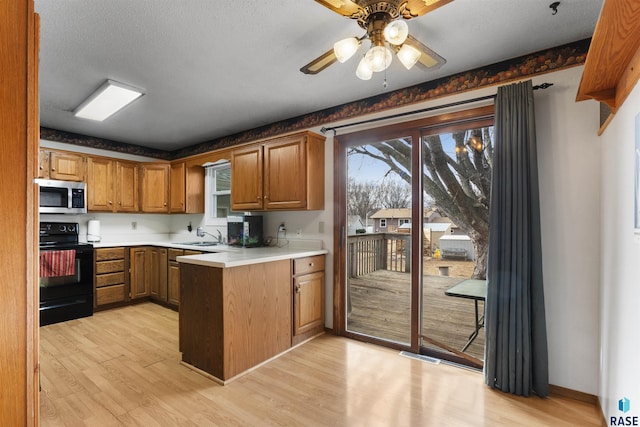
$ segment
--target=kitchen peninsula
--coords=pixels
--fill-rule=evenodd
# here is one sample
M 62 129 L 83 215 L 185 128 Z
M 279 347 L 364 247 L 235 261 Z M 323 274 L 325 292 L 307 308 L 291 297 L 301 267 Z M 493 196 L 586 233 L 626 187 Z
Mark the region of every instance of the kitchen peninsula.
M 278 248 L 255 248 L 246 250 L 177 257 L 180 264 L 180 294 L 179 343 L 183 363 L 223 384 L 323 331 L 324 325 L 324 267 L 326 250 L 294 250 Z

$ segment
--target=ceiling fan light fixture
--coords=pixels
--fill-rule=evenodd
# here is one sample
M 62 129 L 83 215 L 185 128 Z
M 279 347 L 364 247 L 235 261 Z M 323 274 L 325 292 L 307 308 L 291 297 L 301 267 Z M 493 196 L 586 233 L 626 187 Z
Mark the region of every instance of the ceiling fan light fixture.
M 412 46 L 407 44 L 404 44 L 397 53 L 397 56 L 400 62 L 404 65 L 407 70 L 410 70 L 417 62 L 420 58 L 422 54 L 419 50 Z
M 340 63 L 344 63 L 354 55 L 358 49 L 360 45 L 360 41 L 355 37 L 351 37 L 339 41 L 334 44 L 334 53 L 337 59 Z
M 383 33 L 386 41 L 393 45 L 401 45 L 407 39 L 409 31 L 408 26 L 406 22 L 402 20 L 395 20 L 386 25 Z
M 392 53 L 390 49 L 385 46 L 375 46 L 370 49 L 366 52 L 364 59 L 370 69 L 374 72 L 379 72 L 383 71 L 389 67 L 392 61 Z
M 360 60 L 360 61 L 358 66 L 356 70 L 356 76 L 362 80 L 370 80 L 372 76 L 373 72 L 369 66 L 367 62 L 364 57 Z

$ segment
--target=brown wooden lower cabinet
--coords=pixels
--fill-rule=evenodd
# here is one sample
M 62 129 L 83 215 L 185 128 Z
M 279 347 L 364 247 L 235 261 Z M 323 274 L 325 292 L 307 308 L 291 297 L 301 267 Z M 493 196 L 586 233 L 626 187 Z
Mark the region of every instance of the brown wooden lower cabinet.
M 94 300 L 94 307 L 97 308 L 117 303 L 123 303 L 128 301 L 128 259 L 125 247 L 115 247 L 113 248 L 97 248 L 94 252 L 95 261 L 94 280 L 95 291 Z
M 129 249 L 130 253 L 130 299 L 133 300 L 150 296 L 149 262 L 147 255 L 147 247 L 134 247 Z
M 323 331 L 324 325 L 325 255 L 319 255 L 317 256 L 293 259 L 293 319 L 292 344 L 295 345 Z
M 157 301 L 167 303 L 167 278 L 168 252 L 167 248 L 155 247 L 149 247 L 147 251 L 149 270 L 148 276 L 150 282 L 149 286 L 151 298 Z
M 292 327 L 291 320 L 291 260 L 279 261 L 227 268 L 218 268 L 182 263 L 180 267 L 180 289 L 181 309 L 179 321 L 180 347 L 183 361 L 204 371 L 224 382 L 290 348 Z

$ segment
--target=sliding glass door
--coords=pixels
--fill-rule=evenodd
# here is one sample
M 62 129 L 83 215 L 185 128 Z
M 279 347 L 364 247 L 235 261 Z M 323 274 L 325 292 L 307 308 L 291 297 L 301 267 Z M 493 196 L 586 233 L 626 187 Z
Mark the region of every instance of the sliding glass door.
M 351 337 L 447 359 L 477 367 L 482 366 L 484 347 L 484 298 L 486 290 L 485 276 L 491 170 L 493 107 L 485 107 L 468 111 L 339 137 L 336 143 L 337 169 L 336 174 L 337 220 L 340 225 L 336 248 L 339 265 L 337 331 Z
M 386 141 L 360 144 L 347 148 L 347 199 L 346 280 L 347 304 L 346 331 L 382 340 L 409 345 L 411 341 L 411 209 L 412 205 L 411 188 L 411 137 L 402 137 Z
M 484 349 L 484 300 L 486 292 L 485 270 L 488 233 L 488 215 L 490 195 L 491 161 L 493 127 L 483 121 L 453 125 L 443 129 L 424 130 L 422 138 L 423 150 L 423 183 L 424 193 L 423 216 L 423 258 L 421 328 L 421 347 L 428 353 L 438 354 L 445 353 L 444 357 L 479 367 L 483 365 Z

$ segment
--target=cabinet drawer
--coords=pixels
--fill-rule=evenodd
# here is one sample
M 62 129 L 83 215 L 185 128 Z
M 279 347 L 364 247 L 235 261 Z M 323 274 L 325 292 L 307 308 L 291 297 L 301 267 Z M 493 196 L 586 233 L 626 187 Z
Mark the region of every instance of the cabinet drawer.
M 182 256 L 184 254 L 184 250 L 180 249 L 170 248 L 168 250 L 168 260 L 171 261 L 176 261 L 176 257 L 178 256 Z
M 184 255 L 199 255 L 203 253 L 201 251 L 191 250 L 184 250 Z
M 125 276 L 124 272 L 119 272 L 117 273 L 112 273 L 104 274 L 96 276 L 96 288 L 112 285 L 125 283 Z
M 116 248 L 100 248 L 95 250 L 95 255 L 96 261 L 112 260 L 119 259 L 125 259 L 125 247 L 118 247 Z
M 118 260 L 102 261 L 96 262 L 95 270 L 96 269 L 95 273 L 100 274 L 116 272 L 122 272 L 125 268 L 125 264 L 123 259 Z
M 120 285 L 115 285 L 96 289 L 96 302 L 97 306 L 112 303 L 125 301 L 125 284 L 118 284 Z
M 323 271 L 325 268 L 325 259 L 324 255 L 315 256 L 295 259 L 293 260 L 294 268 L 294 275 L 306 274 L 318 271 Z

